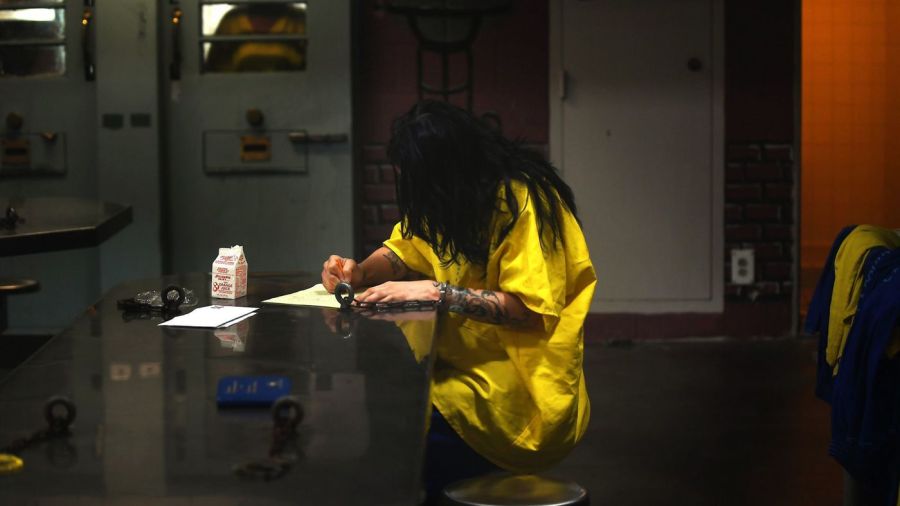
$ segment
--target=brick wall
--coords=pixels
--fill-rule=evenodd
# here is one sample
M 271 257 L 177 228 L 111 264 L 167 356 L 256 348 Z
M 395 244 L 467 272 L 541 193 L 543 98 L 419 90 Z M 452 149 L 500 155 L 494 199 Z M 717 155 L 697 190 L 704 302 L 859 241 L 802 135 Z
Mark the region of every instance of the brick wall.
M 409 109 L 418 99 L 416 84 L 416 41 L 404 17 L 377 9 L 377 0 L 365 0 L 359 6 L 359 55 L 356 108 L 357 140 L 361 147 L 357 161 L 358 201 L 358 222 L 362 224 L 357 237 L 357 258 L 364 258 L 385 240 L 397 218 L 393 172 L 386 159 L 385 148 L 392 120 Z M 485 18 L 474 44 L 473 109 L 477 115 L 494 112 L 500 117 L 504 134 L 511 138 L 522 139 L 545 152 L 549 134 L 548 77 L 549 54 L 548 35 L 548 4 L 546 0 L 520 0 L 506 13 Z M 424 70 L 426 79 L 431 83 L 438 82 L 436 59 L 428 58 Z M 462 68 L 454 58 L 451 68 L 451 84 L 462 80 Z M 465 102 L 459 97 L 452 101 L 459 106 Z
M 793 288 L 792 278 L 794 235 L 793 203 L 794 183 L 793 147 L 788 143 L 731 143 L 726 151 L 725 228 L 725 289 L 727 300 L 734 301 L 778 300 L 791 301 Z M 752 249 L 754 253 L 754 283 L 747 285 L 731 284 L 731 249 Z
M 383 144 L 367 145 L 363 151 L 363 170 L 362 229 L 361 248 L 363 252 L 356 257 L 363 258 L 379 247 L 383 241 L 389 237 L 393 225 L 398 221 L 399 215 L 396 203 L 396 197 L 393 168 L 387 163 Z

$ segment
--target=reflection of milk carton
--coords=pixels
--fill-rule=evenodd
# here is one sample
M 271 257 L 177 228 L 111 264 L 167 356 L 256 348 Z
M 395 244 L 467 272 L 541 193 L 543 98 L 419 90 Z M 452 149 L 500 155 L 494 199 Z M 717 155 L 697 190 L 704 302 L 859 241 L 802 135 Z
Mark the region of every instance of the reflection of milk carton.
M 214 334 L 219 340 L 222 347 L 231 349 L 235 352 L 241 352 L 245 351 L 250 322 L 248 318 L 237 323 L 225 328 L 215 329 Z
M 212 264 L 211 296 L 215 298 L 233 299 L 245 296 L 247 289 L 247 265 L 242 246 L 234 246 L 230 248 L 220 248 L 218 256 Z

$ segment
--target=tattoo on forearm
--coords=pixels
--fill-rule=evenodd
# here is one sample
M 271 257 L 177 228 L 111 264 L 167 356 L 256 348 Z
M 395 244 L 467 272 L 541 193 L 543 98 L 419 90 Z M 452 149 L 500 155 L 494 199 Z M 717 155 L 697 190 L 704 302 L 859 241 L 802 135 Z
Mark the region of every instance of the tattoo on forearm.
M 392 251 L 388 251 L 388 253 L 386 253 L 382 256 L 387 259 L 391 267 L 392 272 L 395 277 L 401 278 L 407 273 L 408 269 L 402 261 L 397 254 Z
M 456 312 L 478 319 L 498 324 L 526 324 L 529 320 L 528 315 L 520 316 L 512 315 L 503 305 L 497 294 L 490 290 L 481 290 L 479 294 L 469 289 L 447 284 L 444 304 L 449 311 Z
M 430 279 L 423 274 L 408 268 L 407 269 L 407 273 L 403 279 L 407 281 L 412 281 Z

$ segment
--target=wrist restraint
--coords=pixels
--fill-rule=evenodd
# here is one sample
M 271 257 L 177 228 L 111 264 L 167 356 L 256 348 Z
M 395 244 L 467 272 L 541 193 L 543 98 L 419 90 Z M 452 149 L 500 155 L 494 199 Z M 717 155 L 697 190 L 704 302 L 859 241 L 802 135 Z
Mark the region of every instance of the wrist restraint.
M 351 285 L 346 282 L 340 282 L 335 286 L 334 293 L 336 299 L 340 305 L 341 311 L 350 311 L 353 306 L 365 311 L 384 312 L 427 311 L 442 308 L 445 298 L 445 294 L 447 290 L 446 283 L 441 283 L 439 287 L 441 294 L 440 299 L 436 301 L 405 301 L 377 303 L 359 301 L 355 299 L 355 294 Z

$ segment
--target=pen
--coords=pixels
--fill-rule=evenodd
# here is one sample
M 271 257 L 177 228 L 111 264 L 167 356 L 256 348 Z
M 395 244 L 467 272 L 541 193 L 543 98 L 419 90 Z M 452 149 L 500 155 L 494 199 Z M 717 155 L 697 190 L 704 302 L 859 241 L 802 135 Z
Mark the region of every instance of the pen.
M 340 256 L 337 261 L 337 264 L 339 268 L 340 273 L 339 278 L 340 281 L 346 281 L 343 277 L 344 271 L 344 259 Z

